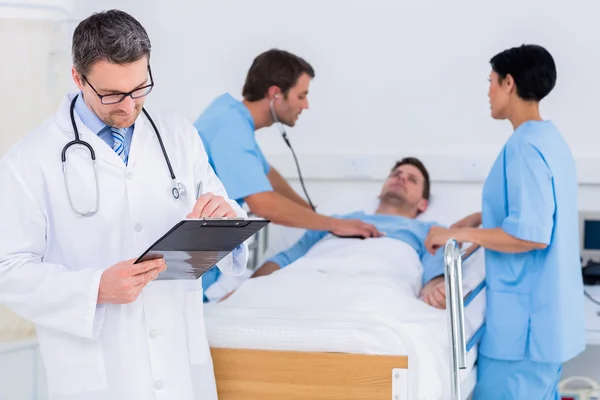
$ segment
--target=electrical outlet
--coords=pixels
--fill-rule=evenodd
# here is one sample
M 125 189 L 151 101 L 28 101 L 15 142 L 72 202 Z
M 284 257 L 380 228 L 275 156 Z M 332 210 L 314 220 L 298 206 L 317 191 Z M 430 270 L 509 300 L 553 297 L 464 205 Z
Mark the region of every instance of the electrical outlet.
M 348 156 L 345 157 L 341 167 L 341 175 L 345 177 L 365 178 L 371 176 L 371 159 L 367 157 L 355 156 Z

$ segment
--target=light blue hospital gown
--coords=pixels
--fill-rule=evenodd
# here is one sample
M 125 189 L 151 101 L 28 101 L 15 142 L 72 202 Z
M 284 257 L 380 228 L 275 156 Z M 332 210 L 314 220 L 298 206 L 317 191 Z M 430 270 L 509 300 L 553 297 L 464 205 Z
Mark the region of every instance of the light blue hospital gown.
M 585 346 L 585 327 L 583 289 L 579 249 L 577 178 L 575 162 L 566 143 L 554 125 L 548 121 L 529 121 L 518 127 L 509 139 L 494 164 L 484 185 L 482 199 L 482 228 L 502 228 L 509 234 L 520 239 L 549 245 L 546 249 L 514 254 L 486 250 L 486 269 L 487 295 L 486 329 L 479 348 L 479 380 L 473 399 L 558 399 L 556 385 L 560 377 L 562 363 L 577 355 Z
M 444 274 L 443 253 L 443 248 L 438 250 L 434 256 L 425 249 L 424 242 L 431 227 L 440 224 L 399 216 L 380 214 L 367 214 L 361 211 L 348 214 L 339 217 L 346 219 L 357 219 L 372 224 L 387 237 L 402 241 L 413 247 L 420 259 L 423 266 L 423 272 L 422 281 L 423 285 L 433 278 Z M 274 262 L 282 269 L 307 253 L 313 245 L 330 233 L 326 231 L 307 231 L 293 247 L 277 254 L 267 261 Z
M 223 94 L 214 100 L 199 117 L 194 124 L 204 144 L 210 164 L 223 184 L 229 197 L 237 201 L 241 206 L 244 202 L 244 198 L 253 194 L 273 190 L 267 176 L 270 170 L 270 166 L 266 160 L 255 139 L 255 128 L 253 118 L 245 105 L 228 94 Z M 220 277 L 220 269 L 213 268 L 202 277 L 204 290 L 211 286 Z

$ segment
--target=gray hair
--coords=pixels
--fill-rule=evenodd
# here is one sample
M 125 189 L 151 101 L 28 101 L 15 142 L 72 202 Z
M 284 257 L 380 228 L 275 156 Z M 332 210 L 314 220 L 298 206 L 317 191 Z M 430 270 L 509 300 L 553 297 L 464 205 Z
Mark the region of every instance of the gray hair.
M 76 70 L 83 75 L 87 74 L 95 62 L 102 60 L 117 64 L 128 64 L 139 60 L 145 56 L 150 57 L 151 45 L 150 40 L 144 27 L 132 16 L 120 10 L 111 10 L 93 14 L 79 23 L 73 34 L 72 47 L 73 63 Z

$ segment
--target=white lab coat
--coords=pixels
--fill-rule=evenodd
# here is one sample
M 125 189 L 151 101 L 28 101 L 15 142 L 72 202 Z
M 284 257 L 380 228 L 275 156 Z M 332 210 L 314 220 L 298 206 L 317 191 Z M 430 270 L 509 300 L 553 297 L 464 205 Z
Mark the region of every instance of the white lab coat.
M 194 127 L 180 117 L 163 117 L 149 110 L 159 130 L 177 178 L 185 184 L 189 194 L 184 202 L 171 197 L 171 179 L 156 135 L 143 113 L 137 118 L 127 167 L 106 143 L 84 126 L 75 113 L 76 121 L 81 137 L 94 148 L 97 160 L 99 191 L 99 211 L 94 217 L 81 218 L 73 212 L 67 198 L 61 163 L 61 152 L 66 143 L 74 139 L 68 108 L 73 95 L 66 95 L 57 113 L 10 150 L 0 162 L 0 301 L 24 318 L 35 323 L 52 399 L 69 400 L 197 399 L 212 400 L 217 398 L 211 357 L 205 331 L 201 281 L 156 281 L 147 286 L 136 301 L 125 305 L 96 305 L 101 272 L 120 261 L 136 257 L 193 209 L 196 185 L 202 181 L 203 191 L 226 196 L 226 192 L 210 166 L 202 143 Z M 88 152 L 74 149 L 68 153 L 69 188 L 76 208 L 83 210 L 93 206 L 95 195 L 92 165 Z M 241 274 L 245 270 L 248 252 L 245 244 L 243 251 L 227 257 L 218 265 L 224 273 Z M 229 201 L 240 217 L 247 215 L 235 202 Z

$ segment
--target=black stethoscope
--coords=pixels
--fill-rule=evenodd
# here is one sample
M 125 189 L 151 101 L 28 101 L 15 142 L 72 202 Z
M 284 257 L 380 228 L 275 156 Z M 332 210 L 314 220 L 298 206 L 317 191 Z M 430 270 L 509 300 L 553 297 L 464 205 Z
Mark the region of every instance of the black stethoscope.
M 272 117 L 274 121 L 277 125 L 281 135 L 287 145 L 291 151 L 296 165 L 299 177 L 300 182 L 308 203 L 314 212 L 316 209 L 309 196 L 304 183 L 303 178 L 298 161 L 295 153 L 288 138 L 282 123 L 278 119 L 274 109 L 274 102 L 278 95 L 274 95 L 276 96 L 270 101 L 270 109 Z
M 73 211 L 77 214 L 83 217 L 89 217 L 94 215 L 98 211 L 99 199 L 99 192 L 97 168 L 95 152 L 90 144 L 80 139 L 78 130 L 74 116 L 74 107 L 79 93 L 73 99 L 70 106 L 70 116 L 75 137 L 75 139 L 64 146 L 61 156 L 63 168 L 63 172 L 68 200 Z M 96 183 L 96 204 L 90 211 L 84 212 L 80 212 L 75 208 L 71 199 L 68 183 L 66 164 L 67 159 L 66 154 L 67 150 L 74 145 L 82 145 L 88 149 L 93 163 Z M 172 181 L 172 188 L 171 192 L 174 199 L 183 201 L 186 197 L 187 191 L 184 185 L 178 181 L 173 171 L 170 161 L 159 132 L 154 122 L 146 110 L 143 107 L 142 110 L 150 122 L 155 132 L 169 170 Z

